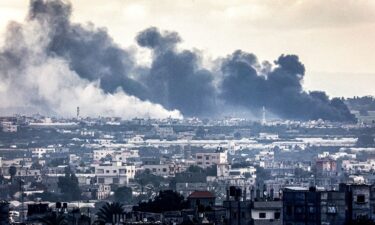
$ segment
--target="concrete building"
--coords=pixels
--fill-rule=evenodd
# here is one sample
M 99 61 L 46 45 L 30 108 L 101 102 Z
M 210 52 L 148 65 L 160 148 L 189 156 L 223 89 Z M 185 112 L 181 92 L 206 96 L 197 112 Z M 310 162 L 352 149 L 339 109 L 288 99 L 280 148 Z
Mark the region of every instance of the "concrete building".
M 252 203 L 251 210 L 251 220 L 253 225 L 282 225 L 283 221 L 282 216 L 282 201 L 278 200 L 279 201 L 269 200 L 271 201 L 262 200 L 260 201 L 255 201 Z
M 227 162 L 227 151 L 219 147 L 215 152 L 209 153 L 196 153 L 196 165 L 203 168 L 211 167 L 211 166 L 219 164 L 226 164 Z
M 116 162 L 118 163 L 102 164 L 95 165 L 95 174 L 97 177 L 97 183 L 102 184 L 111 184 L 124 185 L 128 184 L 129 180 L 129 179 L 133 179 L 135 174 L 135 166 L 133 165 L 127 165 L 120 162 Z

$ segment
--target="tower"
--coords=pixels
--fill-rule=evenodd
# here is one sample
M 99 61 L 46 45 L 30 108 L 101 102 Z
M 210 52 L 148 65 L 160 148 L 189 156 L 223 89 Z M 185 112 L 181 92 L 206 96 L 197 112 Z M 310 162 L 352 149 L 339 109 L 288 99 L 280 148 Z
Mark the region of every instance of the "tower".
M 264 106 L 263 105 L 262 112 L 262 119 L 261 123 L 262 125 L 266 125 L 266 111 Z
M 80 115 L 80 110 L 79 105 L 76 110 L 76 116 L 78 120 L 80 117 L 79 113 Z

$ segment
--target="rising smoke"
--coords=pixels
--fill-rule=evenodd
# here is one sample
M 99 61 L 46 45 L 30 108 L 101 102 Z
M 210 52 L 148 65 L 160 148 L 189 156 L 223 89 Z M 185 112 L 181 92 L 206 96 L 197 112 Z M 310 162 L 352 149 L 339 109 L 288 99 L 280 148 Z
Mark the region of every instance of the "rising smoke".
M 139 33 L 136 39 L 140 46 L 150 48 L 153 53 L 153 59 L 151 67 L 143 80 L 150 93 L 150 99 L 155 102 L 160 103 L 168 109 L 178 109 L 186 115 L 191 116 L 206 116 L 214 112 L 215 98 L 215 90 L 213 86 L 213 76 L 210 71 L 200 68 L 200 56 L 194 52 L 186 50 L 178 52 L 175 45 L 181 41 L 181 39 L 176 32 L 167 32 L 161 33 L 158 29 L 153 27 L 145 30 Z
M 182 117 L 177 110 L 168 111 L 160 105 L 141 100 L 122 91 L 121 86 L 117 85 L 109 94 L 106 89 L 101 88 L 103 80 L 107 81 L 113 77 L 122 77 L 127 74 L 116 74 L 112 71 L 121 72 L 115 65 L 114 59 L 119 60 L 117 67 L 124 68 L 131 63 L 126 52 L 115 46 L 104 31 L 80 28 L 80 33 L 76 35 L 76 42 L 63 39 L 69 37 L 63 30 L 70 26 L 69 20 L 70 10 L 70 5 L 59 1 L 47 1 L 37 0 L 31 2 L 29 15 L 23 25 L 13 22 L 8 25 L 4 47 L 0 51 L 0 90 L 1 108 L 19 112 L 38 112 L 51 115 L 72 116 L 76 107 L 80 106 L 85 116 L 120 116 L 125 118 L 144 117 L 162 118 L 169 117 Z M 113 83 L 121 80 L 120 84 L 129 80 L 125 77 L 108 82 Z M 69 43 L 65 50 L 58 51 L 59 47 L 64 48 L 65 43 Z M 73 42 L 75 46 L 70 46 Z
M 354 121 L 354 117 L 343 102 L 338 98 L 331 99 L 323 92 L 312 92 L 308 93 L 303 90 L 302 83 L 305 73 L 305 68 L 296 55 L 282 55 L 273 63 L 266 62 L 260 63 L 255 55 L 238 50 L 224 58 L 217 60 L 217 70 L 202 67 L 202 57 L 199 52 L 187 50 L 178 50 L 177 46 L 181 41 L 181 37 L 175 32 L 161 31 L 154 27 L 141 31 L 136 38 L 137 45 L 151 50 L 153 63 L 148 67 L 142 67 L 138 65 L 131 52 L 118 46 L 104 29 L 89 25 L 73 24 L 70 20 L 72 9 L 70 4 L 60 0 L 31 0 L 29 13 L 24 24 L 10 23 L 4 47 L 0 52 L 0 98 L 4 103 L 2 107 L 16 109 L 22 106 L 42 112 L 69 115 L 78 104 L 87 115 L 114 115 L 128 118 L 136 116 L 164 117 L 169 116 L 180 117 L 179 112 L 187 116 L 223 116 L 228 109 L 244 109 L 250 112 L 257 112 L 264 106 L 269 111 L 283 118 L 308 120 L 321 118 L 336 121 Z
M 337 98 L 330 100 L 324 92 L 312 92 L 308 93 L 304 92 L 301 83 L 305 73 L 305 68 L 296 55 L 282 55 L 274 62 L 275 68 L 269 69 L 269 63 L 259 64 L 255 55 L 240 51 L 236 51 L 224 60 L 221 66 L 221 70 L 224 75 L 220 88 L 221 92 L 220 94 L 227 104 L 239 105 L 254 109 L 259 109 L 264 106 L 274 113 L 284 118 L 300 119 L 304 120 L 321 118 L 336 121 L 354 121 L 354 117 L 343 102 Z

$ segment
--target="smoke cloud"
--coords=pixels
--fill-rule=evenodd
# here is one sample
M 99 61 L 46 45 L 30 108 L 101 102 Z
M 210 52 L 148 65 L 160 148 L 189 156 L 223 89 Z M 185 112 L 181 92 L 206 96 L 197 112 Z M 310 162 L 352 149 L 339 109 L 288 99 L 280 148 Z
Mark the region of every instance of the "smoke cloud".
M 47 1 L 38 0 L 31 2 L 30 13 L 25 24 L 10 23 L 7 30 L 5 44 L 0 52 L 0 96 L 3 109 L 21 109 L 48 114 L 69 116 L 74 114 L 76 106 L 80 106 L 84 115 L 91 116 L 120 116 L 124 118 L 145 117 L 159 118 L 172 117 L 180 118 L 181 114 L 177 110 L 169 111 L 165 109 L 160 105 L 149 102 L 127 94 L 116 86 L 109 94 L 103 86 L 103 80 L 112 79 L 111 75 L 105 74 L 106 70 L 110 71 L 126 69 L 127 53 L 114 46 L 105 32 L 79 29 L 80 33 L 76 35 L 76 42 L 62 38 L 67 36 L 63 31 L 69 23 L 70 5 L 59 1 Z M 113 62 L 114 58 L 122 62 Z M 127 78 L 120 78 L 124 83 Z M 66 49 L 62 50 L 67 42 Z M 76 48 L 70 45 L 76 44 Z M 124 77 L 120 73 L 118 77 Z M 99 48 L 99 44 L 104 45 Z
M 336 121 L 355 121 L 354 117 L 343 102 L 336 98 L 331 99 L 322 91 L 308 93 L 303 90 L 302 84 L 305 73 L 305 68 L 296 55 L 282 55 L 272 63 L 268 62 L 259 62 L 256 55 L 238 50 L 227 56 L 214 61 L 217 68 L 211 69 L 203 67 L 201 52 L 178 49 L 178 45 L 182 40 L 178 33 L 171 31 L 165 31 L 152 27 L 139 32 L 136 38 L 138 46 L 151 50 L 152 61 L 150 66 L 141 66 L 136 62 L 133 52 L 122 48 L 115 43 L 104 28 L 96 28 L 92 25 L 73 24 L 70 20 L 73 6 L 61 0 L 32 0 L 27 18 L 24 24 L 10 23 L 4 47 L 0 51 L 0 98 L 3 104 L 1 108 L 11 109 L 20 113 L 20 107 L 40 112 L 64 115 L 72 115 L 76 106 L 80 106 L 85 115 L 121 116 L 127 118 L 144 116 L 155 117 L 181 117 L 180 111 L 184 116 L 223 116 L 228 112 L 232 113 L 237 111 L 242 115 L 247 112 L 257 114 L 264 105 L 269 112 L 282 118 L 307 120 L 312 119 L 322 119 Z
M 140 46 L 150 48 L 153 54 L 153 59 L 151 67 L 144 77 L 143 81 L 150 93 L 150 99 L 155 102 L 162 104 L 168 109 L 178 108 L 184 115 L 193 116 L 197 116 L 208 115 L 212 113 L 215 103 L 215 90 L 213 84 L 213 76 L 210 71 L 200 67 L 200 57 L 197 53 L 187 50 L 179 52 L 176 49 L 176 44 L 182 40 L 176 32 L 165 32 L 161 33 L 157 28 L 152 27 L 139 33 L 136 39 Z
M 314 92 L 306 93 L 303 89 L 301 83 L 305 74 L 305 68 L 296 55 L 281 55 L 274 63 L 274 69 L 269 68 L 270 63 L 266 62 L 260 65 L 255 55 L 238 50 L 224 59 L 221 68 L 224 77 L 220 87 L 221 91 L 220 95 L 228 105 L 229 104 L 244 106 L 253 109 L 259 109 L 264 106 L 270 111 L 284 118 L 305 120 L 322 118 L 323 119 L 335 121 L 354 121 L 355 119 L 346 106 L 340 99 L 336 98 L 330 100 L 324 92 Z

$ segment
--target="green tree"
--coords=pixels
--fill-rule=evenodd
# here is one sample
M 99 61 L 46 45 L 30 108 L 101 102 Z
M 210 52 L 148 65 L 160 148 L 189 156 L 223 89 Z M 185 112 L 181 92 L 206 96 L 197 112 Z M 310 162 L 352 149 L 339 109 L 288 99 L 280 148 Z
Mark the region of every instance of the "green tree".
M 241 139 L 242 135 L 241 137 L 241 133 L 237 132 L 235 132 L 234 135 L 233 135 L 236 140 L 237 140 Z
M 375 146 L 375 143 L 374 136 L 366 134 L 363 134 L 359 136 L 357 140 L 357 146 L 362 147 L 370 147 Z
M 198 127 L 196 131 L 195 136 L 197 138 L 202 139 L 206 136 L 206 132 L 204 128 L 202 127 Z
M 187 201 L 185 201 L 183 196 L 178 193 L 171 190 L 166 190 L 164 191 L 160 191 L 158 195 L 152 200 L 147 201 L 149 202 L 142 202 L 137 206 L 136 206 L 132 208 L 136 211 L 147 212 L 159 213 L 169 211 L 173 211 L 180 210 L 188 208 L 188 204 Z
M 212 166 L 206 168 L 206 172 L 205 170 L 207 176 L 217 176 L 217 167 L 216 165 L 212 165 Z
M 165 180 L 163 177 L 151 174 L 152 173 L 148 170 L 145 170 L 144 172 L 136 174 L 135 176 L 135 180 L 141 187 L 142 194 L 143 192 L 144 186 L 151 184 L 155 187 L 159 187 L 161 182 Z
M 106 223 L 116 224 L 116 222 L 120 222 L 115 218 L 118 218 L 125 214 L 125 212 L 123 204 L 116 202 L 112 203 L 108 203 L 108 201 L 106 204 L 101 207 L 96 215 L 98 216 L 98 221 Z
M 42 165 L 38 162 L 40 161 L 37 161 L 33 162 L 30 168 L 31 169 L 38 169 L 38 170 L 42 169 Z
M 10 175 L 11 179 L 12 183 L 14 179 L 14 175 L 15 176 L 17 172 L 17 168 L 13 165 L 11 166 L 10 166 L 8 171 Z
M 114 194 L 114 197 L 116 201 L 120 202 L 124 202 L 128 203 L 132 202 L 133 197 L 132 192 L 132 188 L 124 186 L 125 187 L 121 187 L 117 188 Z
M 186 171 L 188 172 L 195 173 L 203 173 L 205 172 L 203 168 L 200 167 L 195 165 L 192 165 L 188 167 Z
M 78 179 L 75 175 L 70 169 L 68 166 L 67 169 L 65 171 L 65 176 L 63 177 L 59 177 L 58 180 L 58 188 L 59 188 L 61 192 L 67 200 L 79 200 L 81 197 L 81 191 L 78 184 Z
M 267 180 L 271 178 L 271 174 L 269 170 L 264 169 L 263 167 L 257 166 L 256 167 L 256 182 L 258 185 L 262 185 L 263 184 L 265 180 Z

